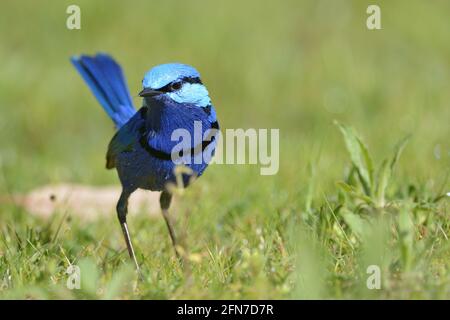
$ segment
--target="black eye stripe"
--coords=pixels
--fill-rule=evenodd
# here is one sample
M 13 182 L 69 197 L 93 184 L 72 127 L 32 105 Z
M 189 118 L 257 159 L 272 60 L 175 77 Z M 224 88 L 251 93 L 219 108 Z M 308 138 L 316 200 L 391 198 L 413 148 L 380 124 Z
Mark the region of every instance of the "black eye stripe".
M 178 89 L 174 89 L 173 86 L 176 83 L 181 83 L 181 84 L 185 83 L 196 84 L 194 83 L 201 84 L 202 84 L 200 78 L 196 77 L 185 77 L 180 80 L 177 80 L 166 85 L 156 90 L 166 92 L 172 92 Z
M 195 83 L 202 84 L 202 83 L 199 77 L 186 77 L 182 79 L 182 82 L 185 82 L 193 84 Z

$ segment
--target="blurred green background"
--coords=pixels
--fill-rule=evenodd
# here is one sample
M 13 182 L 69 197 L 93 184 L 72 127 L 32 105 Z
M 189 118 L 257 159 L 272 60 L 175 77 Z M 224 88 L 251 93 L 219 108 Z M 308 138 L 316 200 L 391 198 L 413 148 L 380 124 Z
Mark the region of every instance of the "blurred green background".
M 313 163 L 317 174 L 314 201 L 319 201 L 324 193 L 335 192 L 335 181 L 342 179 L 349 162 L 342 138 L 332 120 L 336 119 L 357 129 L 378 161 L 390 154 L 395 143 L 409 132 L 413 135 L 400 161 L 396 175 L 399 187 L 416 184 L 434 193 L 441 187 L 450 165 L 450 33 L 450 1 L 376 1 L 381 8 L 382 30 L 369 31 L 366 27 L 366 7 L 375 1 L 201 1 L 3 1 L 0 6 L 0 152 L 1 167 L 0 193 L 23 192 L 47 183 L 72 182 L 101 185 L 118 183 L 116 172 L 104 170 L 106 147 L 114 132 L 112 123 L 69 62 L 71 54 L 108 52 L 120 62 L 126 74 L 135 105 L 141 104 L 137 96 L 144 73 L 155 64 L 176 61 L 191 64 L 199 70 L 213 100 L 222 128 L 280 128 L 280 172 L 274 176 L 260 176 L 258 166 L 213 165 L 187 193 L 187 203 L 202 206 L 203 211 L 211 212 L 209 217 L 225 216 L 231 210 L 237 210 L 248 217 L 280 212 L 301 210 L 308 185 L 308 163 Z M 81 30 L 68 30 L 66 9 L 72 3 L 81 7 Z M 162 223 L 159 238 L 166 240 Z M 121 237 L 117 225 L 114 235 Z

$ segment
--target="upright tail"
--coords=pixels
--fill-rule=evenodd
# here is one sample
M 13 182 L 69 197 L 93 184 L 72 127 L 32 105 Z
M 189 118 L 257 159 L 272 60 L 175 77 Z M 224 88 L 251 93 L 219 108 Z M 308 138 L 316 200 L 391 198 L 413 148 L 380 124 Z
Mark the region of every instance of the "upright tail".
M 99 53 L 94 56 L 90 56 L 84 55 L 71 57 L 71 61 L 91 90 L 94 95 L 118 128 L 124 125 L 136 112 L 133 106 L 126 80 L 119 64 L 115 62 L 113 58 L 106 54 Z

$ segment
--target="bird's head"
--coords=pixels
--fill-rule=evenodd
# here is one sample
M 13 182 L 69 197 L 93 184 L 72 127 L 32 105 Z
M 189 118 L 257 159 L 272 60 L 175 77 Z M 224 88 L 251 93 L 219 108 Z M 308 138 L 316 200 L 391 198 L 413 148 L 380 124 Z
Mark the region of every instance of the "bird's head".
M 195 105 L 199 107 L 207 107 L 211 102 L 206 88 L 202 83 L 200 79 L 200 75 L 196 69 L 191 66 L 179 63 L 168 63 L 155 66 L 146 73 L 142 82 L 143 84 L 143 89 L 139 94 L 141 97 L 158 99 L 158 97 L 166 97 L 178 103 L 187 103 Z

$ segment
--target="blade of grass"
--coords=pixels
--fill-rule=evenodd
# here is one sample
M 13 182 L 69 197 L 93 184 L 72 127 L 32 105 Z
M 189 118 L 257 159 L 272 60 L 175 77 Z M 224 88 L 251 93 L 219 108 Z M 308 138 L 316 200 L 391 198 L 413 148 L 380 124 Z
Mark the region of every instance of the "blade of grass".
M 336 121 L 334 122 L 338 127 L 343 135 L 347 151 L 349 152 L 351 160 L 353 164 L 356 168 L 359 174 L 362 185 L 366 194 L 370 196 L 372 191 L 373 185 L 373 163 L 367 148 L 366 146 L 359 137 L 353 128 L 343 125 Z

